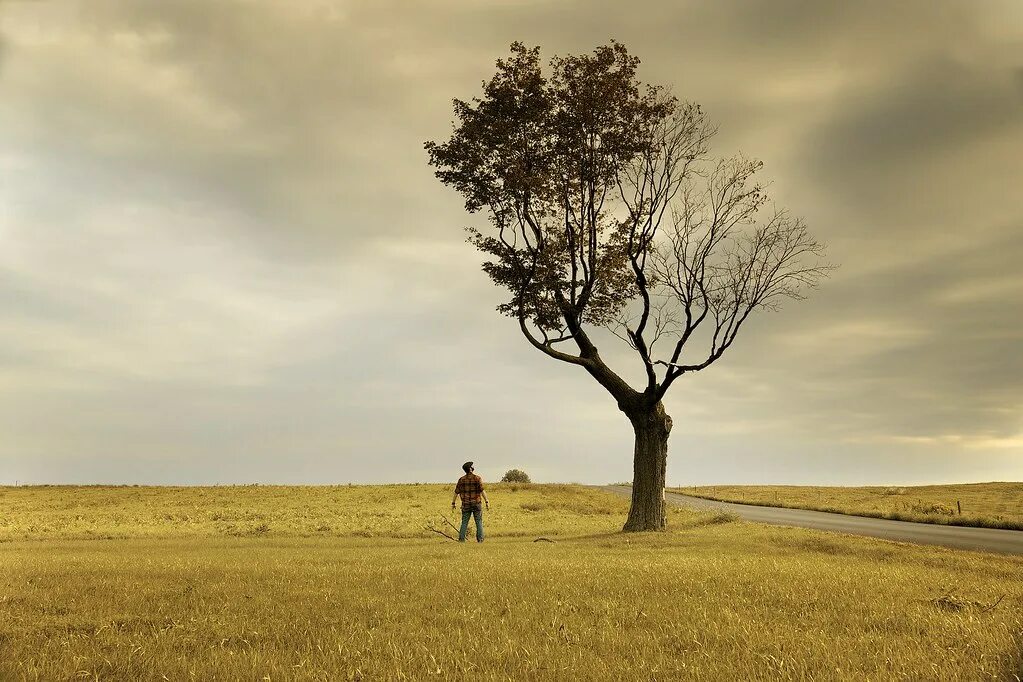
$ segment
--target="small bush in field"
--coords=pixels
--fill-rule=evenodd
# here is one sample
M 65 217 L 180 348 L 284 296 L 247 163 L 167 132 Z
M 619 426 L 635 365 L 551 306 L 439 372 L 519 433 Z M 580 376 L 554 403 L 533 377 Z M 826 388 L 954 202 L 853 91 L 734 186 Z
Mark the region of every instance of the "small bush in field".
M 516 469 L 511 469 L 506 472 L 500 482 L 509 483 L 531 483 L 529 476 L 523 471 Z
M 912 505 L 912 511 L 919 514 L 930 514 L 950 516 L 955 515 L 955 510 L 950 507 L 938 503 L 920 502 Z

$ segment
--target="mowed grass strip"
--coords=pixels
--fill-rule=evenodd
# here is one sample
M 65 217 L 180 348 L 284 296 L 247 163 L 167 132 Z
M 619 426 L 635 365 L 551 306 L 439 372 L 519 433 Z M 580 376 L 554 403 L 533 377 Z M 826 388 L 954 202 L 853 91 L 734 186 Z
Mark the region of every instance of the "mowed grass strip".
M 444 516 L 457 525 L 461 515 L 450 508 L 455 483 L 357 486 L 225 486 L 203 487 L 112 486 L 40 486 L 0 487 L 0 542 L 13 540 L 279 536 L 320 537 L 380 537 L 403 538 L 429 537 L 428 524 L 451 531 L 440 518 Z M 615 498 L 598 489 L 574 485 L 498 484 L 486 484 L 493 508 L 485 514 L 484 527 L 490 537 L 556 536 L 566 533 L 607 532 L 620 529 L 628 509 L 628 501 Z
M 625 536 L 614 534 L 565 539 L 551 545 L 512 537 L 480 545 L 459 545 L 441 539 L 257 538 L 12 542 L 0 547 L 0 679 L 315 679 L 777 679 L 1013 679 L 1020 674 L 1023 645 L 1023 562 L 1017 559 L 898 545 L 802 530 L 713 522 L 714 516 L 681 514 L 671 532 Z
M 851 487 L 813 486 L 694 486 L 671 488 L 670 491 L 712 500 L 769 506 L 805 509 L 889 519 L 951 525 L 1023 530 L 1023 483 L 1014 482 L 913 486 L 873 486 Z

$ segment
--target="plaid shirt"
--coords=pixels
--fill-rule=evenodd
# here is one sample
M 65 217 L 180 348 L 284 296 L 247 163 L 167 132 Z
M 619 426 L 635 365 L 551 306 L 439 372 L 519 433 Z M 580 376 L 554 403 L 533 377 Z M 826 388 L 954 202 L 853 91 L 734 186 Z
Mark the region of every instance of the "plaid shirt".
M 484 489 L 481 477 L 471 473 L 469 473 L 459 479 L 456 485 L 455 491 L 461 498 L 463 508 L 469 508 L 480 506 L 481 495 Z

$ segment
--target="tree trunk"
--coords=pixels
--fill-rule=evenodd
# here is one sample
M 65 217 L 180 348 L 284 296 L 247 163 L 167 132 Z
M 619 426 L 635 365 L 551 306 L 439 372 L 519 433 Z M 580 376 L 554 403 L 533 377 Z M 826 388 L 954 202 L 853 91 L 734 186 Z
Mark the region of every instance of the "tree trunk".
M 666 413 L 662 403 L 658 402 L 652 406 L 646 405 L 641 408 L 627 412 L 635 431 L 634 473 L 631 508 L 624 528 L 624 532 L 663 530 L 666 524 L 664 493 L 666 473 L 667 443 L 673 422 Z

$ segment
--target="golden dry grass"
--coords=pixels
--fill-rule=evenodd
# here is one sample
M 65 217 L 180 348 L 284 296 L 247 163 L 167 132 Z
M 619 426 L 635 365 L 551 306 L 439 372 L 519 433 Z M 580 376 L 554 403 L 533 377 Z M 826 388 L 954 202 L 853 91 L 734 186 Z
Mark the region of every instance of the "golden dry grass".
M 275 495 L 260 496 L 247 488 L 219 489 L 234 524 L 273 523 L 268 531 L 233 537 L 208 516 L 215 508 L 187 512 L 166 512 L 201 491 L 182 489 L 99 489 L 78 490 L 84 495 L 103 494 L 94 535 L 115 539 L 82 540 L 84 507 L 68 509 L 73 490 L 35 489 L 23 498 L 0 548 L 0 679 L 155 679 L 185 680 L 572 679 L 1018 679 L 1023 673 L 1023 559 L 734 522 L 715 515 L 673 511 L 668 533 L 619 534 L 624 502 L 601 491 L 564 486 L 493 490 L 493 532 L 488 543 L 459 545 L 436 536 L 415 537 L 422 515 L 412 514 L 407 524 L 381 515 L 337 525 L 330 536 L 309 527 L 325 494 L 333 502 L 330 519 L 358 514 L 382 495 L 386 510 L 402 514 L 389 500 L 409 494 L 431 511 L 451 500 L 448 486 L 271 489 Z M 137 528 L 116 526 L 111 518 L 121 506 L 126 519 L 152 521 Z M 536 531 L 558 536 L 555 544 L 531 542 Z M 539 511 L 515 510 L 512 502 L 539 506 Z M 58 519 L 74 521 L 65 533 Z
M 806 486 L 706 486 L 674 488 L 675 492 L 721 501 L 814 510 L 889 519 L 952 525 L 1000 528 L 1023 530 L 1023 483 L 997 482 L 990 483 L 916 486 L 876 486 L 854 487 Z
M 431 535 L 423 528 L 428 519 L 438 523 L 442 513 L 452 518 L 450 506 L 454 485 L 428 484 L 374 486 L 224 486 L 206 487 L 64 486 L 0 487 L 0 541 L 19 539 L 89 539 L 236 536 L 382 537 L 411 538 Z M 486 484 L 494 505 L 483 525 L 492 536 L 528 536 L 609 531 L 619 529 L 629 501 L 609 499 L 607 493 L 580 485 Z

